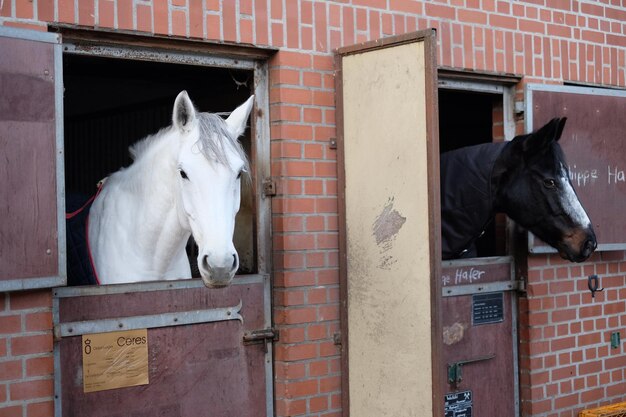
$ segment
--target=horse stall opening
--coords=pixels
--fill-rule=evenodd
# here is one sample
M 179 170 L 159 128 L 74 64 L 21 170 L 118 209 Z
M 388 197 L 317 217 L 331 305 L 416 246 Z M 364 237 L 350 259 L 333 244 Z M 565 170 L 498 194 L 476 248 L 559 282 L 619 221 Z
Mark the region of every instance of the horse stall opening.
M 108 43 L 67 36 L 65 40 L 63 60 L 65 151 L 65 176 L 67 211 L 79 208 L 84 200 L 95 193 L 98 181 L 131 162 L 128 150 L 129 145 L 171 124 L 174 100 L 180 91 L 186 90 L 199 111 L 217 113 L 231 111 L 254 93 L 254 106 L 246 133 L 240 139 L 250 161 L 251 183 L 242 185 L 241 207 L 237 216 L 234 242 L 240 258 L 240 267 L 232 284 L 225 288 L 209 289 L 198 279 L 96 286 L 76 286 L 54 289 L 53 308 L 55 339 L 55 416 L 119 416 L 124 415 L 168 416 L 229 415 L 248 416 L 273 415 L 272 348 L 269 247 L 269 199 L 260 191 L 269 171 L 269 138 L 266 58 L 271 51 L 214 50 L 206 44 L 130 38 Z M 194 278 L 198 276 L 194 243 L 190 241 L 187 248 Z
M 460 259 L 443 261 L 441 272 L 441 307 L 443 340 L 441 372 L 443 383 L 445 416 L 474 415 L 490 417 L 519 415 L 519 396 L 517 346 L 517 299 L 513 257 L 506 255 L 511 253 L 508 244 L 507 222 L 504 215 L 498 215 L 495 220 L 490 222 L 476 241 L 476 253 L 470 258 L 467 253 Z M 460 74 L 439 70 L 439 148 L 442 153 L 466 147 L 512 139 L 512 125 L 510 80 L 474 81 L 467 74 L 459 80 Z M 493 392 L 498 392 L 498 400 L 494 401 Z

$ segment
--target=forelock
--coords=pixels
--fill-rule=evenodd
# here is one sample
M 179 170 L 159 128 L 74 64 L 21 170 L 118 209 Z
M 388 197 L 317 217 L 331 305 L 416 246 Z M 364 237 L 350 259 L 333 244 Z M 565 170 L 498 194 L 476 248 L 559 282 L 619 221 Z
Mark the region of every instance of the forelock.
M 216 159 L 218 162 L 228 166 L 229 162 L 227 155 L 227 148 L 233 150 L 244 162 L 244 169 L 249 172 L 249 163 L 245 152 L 240 142 L 231 134 L 225 121 L 220 116 L 209 113 L 198 113 L 199 131 L 199 137 L 198 142 L 201 153 L 209 160 Z

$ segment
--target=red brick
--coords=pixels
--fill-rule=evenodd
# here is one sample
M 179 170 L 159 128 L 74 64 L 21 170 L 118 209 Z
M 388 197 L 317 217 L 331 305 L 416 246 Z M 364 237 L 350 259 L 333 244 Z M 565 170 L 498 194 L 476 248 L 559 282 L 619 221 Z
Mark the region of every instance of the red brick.
M 47 353 L 52 351 L 52 334 L 44 334 L 42 335 L 27 336 L 19 337 L 15 337 L 11 339 L 11 353 L 15 356 L 39 353 Z
M 50 1 L 42 1 L 37 3 L 38 9 L 38 20 L 45 22 L 52 22 L 54 19 L 54 2 Z M 0 11 L 0 15 L 2 14 Z
M 576 367 L 575 365 L 571 365 L 569 366 L 561 367 L 557 369 L 553 369 L 551 372 L 551 379 L 552 381 L 556 381 L 564 379 L 568 379 L 576 375 Z
M 316 2 L 314 6 L 315 8 L 314 12 L 315 16 L 315 50 L 319 52 L 328 52 L 328 32 L 327 13 L 326 9 L 327 5 L 324 3 Z
M 137 4 L 136 9 L 137 31 L 149 32 L 148 33 L 152 32 L 152 7 L 148 5 L 141 4 Z
M 322 376 L 328 375 L 329 371 L 329 362 L 326 360 L 322 360 L 320 361 L 315 361 L 310 363 L 309 366 L 309 376 L 317 377 Z
M 291 308 L 281 312 L 276 319 L 277 324 L 294 324 L 311 323 L 316 321 L 317 312 L 315 307 L 306 307 L 304 308 Z
M 291 327 L 289 328 L 284 328 L 280 330 L 280 341 L 283 343 L 299 343 L 305 341 L 305 327 Z
M 187 35 L 187 15 L 186 11 L 182 10 L 171 10 L 171 34 L 175 36 L 186 37 Z
M 599 361 L 590 361 L 585 363 L 581 363 L 578 368 L 578 375 L 592 374 L 596 374 L 602 371 L 603 367 L 603 365 L 602 361 L 598 360 Z
M 310 90 L 306 89 L 282 88 L 278 89 L 274 88 L 270 90 L 270 103 L 283 103 L 303 105 L 310 105 L 312 102 L 312 94 Z M 273 139 L 276 136 L 272 136 Z
M 502 15 L 497 15 L 493 14 L 489 16 L 489 26 L 497 28 L 502 28 L 506 29 L 517 30 L 517 19 L 513 17 Z
M 293 287 L 304 286 L 315 285 L 315 273 L 312 271 L 285 271 L 283 278 L 285 287 Z
M 19 333 L 21 332 L 21 315 L 12 315 L 10 316 L 0 316 L 0 334 L 4 334 Z
M 569 309 L 565 310 L 563 309 L 559 309 L 551 312 L 551 320 L 553 323 L 558 322 L 575 320 L 577 316 L 577 310 L 575 309 Z
M 314 413 L 322 412 L 323 411 L 328 410 L 329 400 L 327 396 L 323 396 L 319 397 L 309 398 L 309 412 Z
M 134 29 L 133 24 L 133 0 L 117 0 L 117 20 L 119 29 L 132 30 Z
M 325 287 L 319 288 L 313 288 L 307 290 L 307 304 L 321 304 L 326 303 L 327 299 L 327 291 Z
M 312 359 L 317 357 L 317 346 L 313 344 L 301 344 L 297 345 L 291 345 L 287 346 L 283 345 L 279 345 L 275 347 L 276 359 L 278 361 L 296 361 L 303 360 Z
M 569 395 L 563 397 L 557 398 L 554 401 L 555 409 L 569 408 L 575 406 L 579 404 L 579 396 L 577 393 Z
M 52 397 L 54 393 L 53 388 L 53 379 L 46 379 L 44 380 L 38 380 L 14 383 L 9 386 L 10 397 L 11 401 L 17 401 L 34 399 L 48 397 Z
M 285 384 L 286 396 L 288 398 L 295 398 L 307 396 L 316 395 L 319 393 L 317 380 L 306 380 L 304 381 L 292 382 L 288 382 Z
M 46 401 L 42 402 L 32 403 L 27 405 L 27 417 L 49 417 L 54 415 L 54 401 Z
M 198 38 L 204 38 L 204 18 L 203 20 L 204 11 L 203 4 L 202 0 L 189 0 L 189 33 L 191 37 Z
M 281 362 L 276 365 L 276 378 L 289 379 L 293 380 L 296 379 L 301 379 L 306 377 L 306 365 L 303 363 Z
M 15 17 L 22 19 L 32 19 L 34 15 L 33 6 L 33 2 L 26 0 L 14 0 L 15 8 Z
M 626 311 L 626 304 L 623 300 L 619 302 L 615 303 L 604 304 L 603 308 L 604 312 L 605 315 L 609 315 L 623 313 Z
M 52 356 L 48 356 L 44 357 L 32 358 L 26 360 L 26 377 L 36 377 L 52 375 L 54 374 L 54 362 Z
M 207 14 L 205 19 L 206 29 L 206 35 L 207 39 L 212 40 L 217 40 L 221 39 L 221 28 L 222 28 L 220 16 L 217 15 Z M 156 15 L 155 18 L 156 21 Z M 155 25 L 156 28 L 156 22 Z
M 14 380 L 22 378 L 22 360 L 12 360 L 14 361 L 0 362 L 0 381 L 5 381 Z
M 355 34 L 354 9 L 345 7 L 342 9 L 343 21 L 343 37 L 342 39 L 343 45 L 353 45 L 356 41 L 354 36 Z
M 26 315 L 26 331 L 34 331 L 51 330 L 53 326 L 52 321 L 52 312 L 40 312 L 38 313 L 33 313 Z
M 455 19 L 455 8 L 449 6 L 428 2 L 425 6 L 425 11 L 427 16 L 434 18 L 438 17 L 439 18 L 448 19 L 452 20 Z
M 237 41 L 237 36 L 236 27 L 237 29 L 236 2 L 224 2 L 222 11 L 223 29 L 223 39 L 229 41 Z
M 317 273 L 317 285 L 325 285 L 336 284 L 339 282 L 338 271 L 337 269 L 330 269 L 326 270 L 319 270 Z
M 272 23 L 271 26 L 272 39 L 272 43 L 274 47 L 283 47 L 284 45 L 284 39 L 283 26 L 282 22 L 278 22 L 280 23 Z
M 341 380 L 339 376 L 332 376 L 334 377 L 320 378 L 319 382 L 319 386 L 320 392 L 330 392 L 335 391 L 339 389 L 341 385 Z
M 3 407 L 1 403 L 0 406 L 0 417 L 23 417 L 22 412 L 22 406 L 11 406 Z
M 305 263 L 307 268 L 319 268 L 327 266 L 327 261 L 326 252 L 307 252 L 305 256 Z
M 333 306 L 319 307 L 319 320 L 321 321 L 325 321 L 338 320 L 339 318 L 339 308 L 338 304 Z
M 254 43 L 253 20 L 245 19 L 241 19 L 239 22 L 239 42 L 243 43 L 252 44 Z
M 95 11 L 94 13 L 95 8 L 93 0 L 87 1 L 83 0 L 78 2 L 78 15 L 79 25 L 88 26 L 93 26 L 95 22 Z
M 114 27 L 115 11 L 115 5 L 114 1 L 99 0 L 98 5 L 98 20 L 97 24 L 98 26 L 111 28 Z M 41 3 L 47 3 L 46 1 Z
M 307 399 L 287 400 L 276 400 L 276 409 L 277 415 L 293 416 L 300 415 L 304 415 L 307 410 Z
M 484 25 L 487 23 L 487 14 L 481 11 L 475 10 L 462 9 L 458 9 L 457 14 L 458 12 L 458 19 L 460 22 Z
M 287 31 L 287 47 L 296 49 L 299 48 L 299 17 L 298 2 L 287 2 L 285 10 L 286 20 L 285 20 Z

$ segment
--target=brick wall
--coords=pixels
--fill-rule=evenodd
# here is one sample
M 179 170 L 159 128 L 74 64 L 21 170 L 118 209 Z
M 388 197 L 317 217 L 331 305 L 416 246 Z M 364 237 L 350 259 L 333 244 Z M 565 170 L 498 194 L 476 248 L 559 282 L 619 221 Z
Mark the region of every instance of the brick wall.
M 529 257 L 528 296 L 521 300 L 520 356 L 521 364 L 522 407 L 524 415 L 577 416 L 580 410 L 626 400 L 626 349 L 622 343 L 618 348 L 611 348 L 610 337 L 612 332 L 618 332 L 624 338 L 626 321 L 626 266 L 624 251 L 595 253 L 590 260 L 582 264 L 572 264 L 564 261 L 557 256 Z M 596 293 L 593 299 L 588 289 L 587 276 L 597 274 L 604 291 Z
M 10 294 L 0 293 L 0 417 L 45 417 L 53 415 L 53 367 L 52 304 L 51 290 L 42 291 L 16 292 Z
M 355 0 L 349 1 L 249 0 L 0 0 L 0 24 L 46 30 L 48 22 L 246 43 L 281 48 L 270 62 L 270 91 L 272 174 L 278 180 L 278 193 L 273 202 L 274 296 L 274 318 L 282 337 L 275 350 L 276 415 L 281 416 L 331 416 L 340 414 L 340 384 L 339 349 L 333 342 L 333 334 L 339 330 L 336 155 L 327 142 L 335 133 L 333 49 L 344 45 L 431 27 L 438 28 L 440 66 L 511 73 L 525 76 L 524 82 L 562 83 L 566 81 L 626 86 L 626 9 L 618 0 L 593 1 L 557 0 L 500 1 L 496 0 Z M 594 263 L 573 266 L 560 263 L 548 255 L 530 258 L 529 296 L 521 301 L 522 398 L 524 415 L 542 416 L 573 415 L 576 408 L 626 397 L 621 380 L 625 367 L 623 353 L 607 350 L 606 335 L 613 329 L 623 332 L 625 317 L 621 301 L 626 294 L 620 292 L 625 254 L 620 252 L 593 257 Z M 608 289 L 591 305 L 583 282 L 588 269 L 612 271 L 603 283 Z M 11 400 L 0 397 L 0 407 L 13 406 Z M 5 296 L 4 314 L 14 296 Z M 1 355 L 0 366 L 14 359 Z M 45 311 L 49 301 L 39 304 Z

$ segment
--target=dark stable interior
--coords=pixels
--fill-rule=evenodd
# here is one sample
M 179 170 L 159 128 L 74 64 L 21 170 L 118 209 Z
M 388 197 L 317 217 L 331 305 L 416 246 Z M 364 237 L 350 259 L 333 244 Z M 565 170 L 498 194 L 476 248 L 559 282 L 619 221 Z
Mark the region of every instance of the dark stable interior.
M 493 115 L 494 101 L 498 96 L 471 92 L 440 89 L 438 97 L 439 101 L 439 144 L 441 153 L 469 146 L 493 142 Z M 496 237 L 496 221 L 490 223 L 484 235 L 477 240 L 478 257 L 493 256 L 501 254 L 504 250 L 499 250 Z
M 230 112 L 250 96 L 253 85 L 253 72 L 249 71 L 210 67 L 65 54 L 63 58 L 64 102 L 64 136 L 66 201 L 82 201 L 95 193 L 98 181 L 132 162 L 127 147 L 146 136 L 155 133 L 171 124 L 174 100 L 180 91 L 186 90 L 199 111 L 217 112 Z M 245 137 L 240 138 L 249 156 L 251 155 L 251 142 L 249 128 Z M 239 273 L 253 273 L 257 266 L 242 262 Z M 192 272 L 198 277 L 195 257 L 191 254 Z M 189 251 L 193 253 L 195 245 L 189 244 Z

